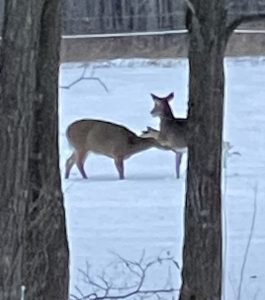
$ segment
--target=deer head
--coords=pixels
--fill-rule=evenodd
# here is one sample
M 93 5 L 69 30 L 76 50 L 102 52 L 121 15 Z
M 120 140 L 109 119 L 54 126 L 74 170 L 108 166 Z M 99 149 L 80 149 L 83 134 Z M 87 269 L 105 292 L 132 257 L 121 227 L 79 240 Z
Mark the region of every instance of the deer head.
M 159 97 L 151 93 L 151 96 L 154 102 L 154 107 L 150 112 L 153 117 L 161 117 L 159 118 L 168 117 L 173 117 L 173 115 L 172 111 L 168 102 L 174 98 L 174 94 L 172 91 L 170 94 L 165 97 Z
M 159 133 L 159 131 L 151 127 L 147 126 L 146 130 L 143 130 L 141 135 L 139 136 L 142 137 L 147 138 L 151 138 L 158 139 Z

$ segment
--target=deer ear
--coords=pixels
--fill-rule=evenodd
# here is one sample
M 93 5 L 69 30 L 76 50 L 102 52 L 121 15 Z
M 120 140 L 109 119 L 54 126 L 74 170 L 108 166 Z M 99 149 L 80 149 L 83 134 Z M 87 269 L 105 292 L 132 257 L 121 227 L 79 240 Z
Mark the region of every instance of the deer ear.
M 158 100 L 158 97 L 155 95 L 151 93 L 152 94 L 150 94 L 153 100 Z
M 171 92 L 166 98 L 167 101 L 169 101 L 173 99 L 174 97 L 174 92 Z

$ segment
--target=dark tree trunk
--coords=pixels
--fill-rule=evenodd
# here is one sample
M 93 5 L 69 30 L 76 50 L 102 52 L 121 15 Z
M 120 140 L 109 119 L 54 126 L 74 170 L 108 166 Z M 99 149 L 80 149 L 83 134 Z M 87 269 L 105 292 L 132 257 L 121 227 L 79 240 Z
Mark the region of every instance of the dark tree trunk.
M 25 296 L 27 300 L 68 300 L 68 248 L 65 225 L 65 219 L 59 169 L 58 154 L 58 108 L 57 97 L 60 33 L 59 0 L 6 0 L 2 48 L 1 55 L 1 73 L 0 116 L 1 120 L 0 133 L 1 142 L 0 161 L 1 170 L 0 187 L 1 194 L 0 203 L 0 300 L 21 300 L 21 286 L 25 286 L 26 290 Z
M 185 216 L 185 229 L 183 257 L 182 286 L 180 296 L 181 300 L 221 300 L 222 258 L 222 233 L 221 210 L 221 162 L 223 121 L 224 77 L 223 61 L 226 42 L 225 27 L 226 18 L 223 0 L 191 0 L 192 17 L 189 26 L 190 31 L 189 60 L 190 71 L 189 94 L 189 115 L 190 133 L 186 199 Z

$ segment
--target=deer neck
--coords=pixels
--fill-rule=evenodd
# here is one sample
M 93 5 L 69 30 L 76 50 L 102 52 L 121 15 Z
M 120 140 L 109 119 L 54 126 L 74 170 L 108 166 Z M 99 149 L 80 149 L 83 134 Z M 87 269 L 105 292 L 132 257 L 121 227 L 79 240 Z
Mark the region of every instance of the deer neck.
M 163 112 L 161 116 L 160 117 L 161 121 L 163 121 L 174 120 L 175 118 L 173 113 L 170 107 L 171 106 L 165 106 L 163 110 Z
M 169 116 L 164 116 L 160 117 L 160 132 L 162 127 L 163 128 L 165 126 L 170 125 L 173 121 L 174 123 L 175 119 L 173 115 L 172 117 L 171 115 Z
M 130 145 L 130 151 L 129 149 L 128 157 L 132 155 L 149 149 L 153 147 L 158 147 L 159 145 L 159 144 L 156 139 L 155 139 L 151 137 L 146 138 L 138 137 L 133 141 L 135 142 Z

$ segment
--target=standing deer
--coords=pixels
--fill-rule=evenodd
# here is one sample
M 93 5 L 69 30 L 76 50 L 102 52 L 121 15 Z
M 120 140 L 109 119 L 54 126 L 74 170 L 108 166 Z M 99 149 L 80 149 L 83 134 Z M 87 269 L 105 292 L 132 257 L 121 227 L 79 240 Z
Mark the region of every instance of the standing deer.
M 141 137 L 152 138 L 156 139 L 160 146 L 156 148 L 167 150 L 173 150 L 176 154 L 176 176 L 178 179 L 180 174 L 179 172 L 182 156 L 187 147 L 187 138 L 188 128 L 187 119 L 179 118 L 175 118 L 168 102 L 174 98 L 174 93 L 170 93 L 167 97 L 159 97 L 153 94 L 151 94 L 154 101 L 154 107 L 150 112 L 153 117 L 160 117 L 160 131 L 156 130 L 151 127 L 147 127 L 147 130 L 143 131 Z M 225 169 L 227 156 L 232 155 L 240 155 L 240 152 L 235 152 L 229 153 L 232 147 L 230 143 L 224 140 L 222 144 L 223 150 L 223 164 Z
M 154 137 L 162 147 L 169 148 L 176 153 L 176 177 L 179 178 L 180 176 L 180 166 L 182 158 L 183 152 L 185 152 L 187 148 L 187 119 L 179 118 L 175 118 L 173 114 L 172 110 L 168 102 L 174 98 L 174 93 L 170 93 L 167 97 L 159 97 L 151 93 L 154 103 L 154 107 L 150 112 L 153 117 L 160 117 L 160 130 L 156 133 L 150 134 L 152 130 L 149 130 L 149 135 L 144 135 L 149 138 Z
M 124 179 L 124 160 L 139 152 L 146 150 L 152 147 L 160 147 L 159 143 L 153 138 L 142 138 L 123 126 L 109 122 L 99 120 L 86 119 L 82 120 L 78 120 L 68 126 L 66 134 L 69 144 L 73 146 L 74 150 L 71 156 L 67 159 L 66 163 L 65 178 L 69 178 L 70 172 L 75 163 L 83 178 L 87 178 L 84 168 L 84 164 L 87 156 L 90 152 L 92 153 L 104 155 L 113 159 L 119 175 L 119 179 Z

